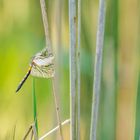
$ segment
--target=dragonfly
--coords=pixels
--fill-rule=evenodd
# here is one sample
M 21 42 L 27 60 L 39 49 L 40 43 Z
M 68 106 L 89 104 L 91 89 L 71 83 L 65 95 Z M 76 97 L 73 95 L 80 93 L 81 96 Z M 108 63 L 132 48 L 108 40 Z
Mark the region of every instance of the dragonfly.
M 46 50 L 43 50 L 35 55 L 31 60 L 28 70 L 26 74 L 19 84 L 16 90 L 17 93 L 21 88 L 29 76 L 30 75 L 34 76 L 35 77 L 46 78 L 50 78 L 54 77 L 55 72 L 54 67 L 54 56 L 51 52 L 50 54 L 46 48 L 44 49 Z

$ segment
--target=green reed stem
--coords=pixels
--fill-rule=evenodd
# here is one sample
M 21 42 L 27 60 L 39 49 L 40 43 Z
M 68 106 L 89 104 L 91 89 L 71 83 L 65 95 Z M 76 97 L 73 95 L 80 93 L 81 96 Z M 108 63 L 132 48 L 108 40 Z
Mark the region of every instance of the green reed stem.
M 35 79 L 33 77 L 32 84 L 32 90 L 33 104 L 33 111 L 34 115 L 33 113 L 35 125 L 37 134 L 38 136 L 38 129 L 37 116 L 37 107 L 36 103 L 37 105 L 36 101 L 35 88 Z

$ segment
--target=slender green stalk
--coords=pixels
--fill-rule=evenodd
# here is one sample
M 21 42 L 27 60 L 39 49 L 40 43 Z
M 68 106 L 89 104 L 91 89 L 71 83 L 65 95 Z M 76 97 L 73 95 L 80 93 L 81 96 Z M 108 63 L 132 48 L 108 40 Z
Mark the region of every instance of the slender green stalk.
M 45 0 L 40 0 L 41 9 L 42 13 L 42 17 L 44 26 L 45 33 L 46 43 L 46 48 L 48 48 L 49 53 L 53 53 L 52 50 L 50 36 L 49 36 L 48 21 L 46 9 Z M 54 79 L 52 79 L 53 92 L 53 96 L 54 98 L 56 111 L 58 124 L 59 124 L 59 128 L 61 140 L 63 140 L 63 135 L 62 131 L 61 122 L 59 110 L 58 99 L 57 101 L 56 91 Z
M 35 79 L 33 77 L 32 86 L 32 90 L 33 104 L 33 109 L 34 115 L 33 113 L 35 126 L 36 128 L 37 134 L 38 136 L 38 129 L 37 116 L 37 107 L 36 103 L 37 105 L 36 101 L 35 88 Z
M 69 17 L 70 33 L 70 59 L 69 57 L 70 63 L 70 117 L 71 121 L 70 130 L 70 140 L 76 140 L 76 0 L 69 0 Z
M 80 79 L 80 50 L 81 42 L 80 44 L 81 38 L 81 0 L 78 0 L 78 41 L 77 56 L 77 140 L 80 140 L 80 82 L 81 84 Z
M 95 63 L 94 80 L 93 91 L 92 106 L 91 123 L 90 136 L 90 140 L 94 140 L 98 139 L 96 137 L 97 129 L 98 117 L 99 103 L 100 91 L 101 75 L 102 60 L 102 56 L 104 40 L 104 33 L 105 17 L 105 0 L 100 0 L 99 3 L 99 10 L 98 25 L 97 32 L 96 49 Z

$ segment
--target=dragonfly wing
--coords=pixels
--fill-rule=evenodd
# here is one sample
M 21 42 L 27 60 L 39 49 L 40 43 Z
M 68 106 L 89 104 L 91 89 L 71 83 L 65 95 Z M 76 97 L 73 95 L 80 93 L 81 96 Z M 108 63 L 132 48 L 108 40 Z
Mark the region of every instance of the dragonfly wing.
M 31 75 L 37 77 L 46 78 L 50 78 L 54 77 L 54 73 L 55 73 L 54 69 L 54 65 L 52 63 L 51 65 L 45 66 L 41 66 L 41 67 L 34 65 L 33 66 L 31 71 Z
M 54 64 L 53 59 L 54 61 L 54 57 L 51 53 L 51 55 L 48 54 L 48 51 L 47 53 L 45 49 L 45 52 L 37 53 L 34 57 L 32 61 L 32 66 L 31 75 L 36 77 L 49 78 L 54 77 Z
M 33 60 L 33 63 L 36 65 L 42 67 L 40 66 L 45 66 L 53 64 L 54 57 L 52 56 L 50 57 L 46 57 L 42 58 L 41 56 L 41 58 L 37 58 Z

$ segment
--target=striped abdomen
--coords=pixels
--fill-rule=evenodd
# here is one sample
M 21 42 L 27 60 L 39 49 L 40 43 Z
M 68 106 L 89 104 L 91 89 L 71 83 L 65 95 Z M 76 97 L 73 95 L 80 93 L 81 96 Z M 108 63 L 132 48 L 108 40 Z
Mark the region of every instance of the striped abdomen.
M 32 66 L 30 66 L 28 71 L 21 82 L 20 81 L 18 88 L 17 86 L 16 92 L 18 92 L 21 88 L 22 86 L 25 82 L 29 76 L 30 75 Z

